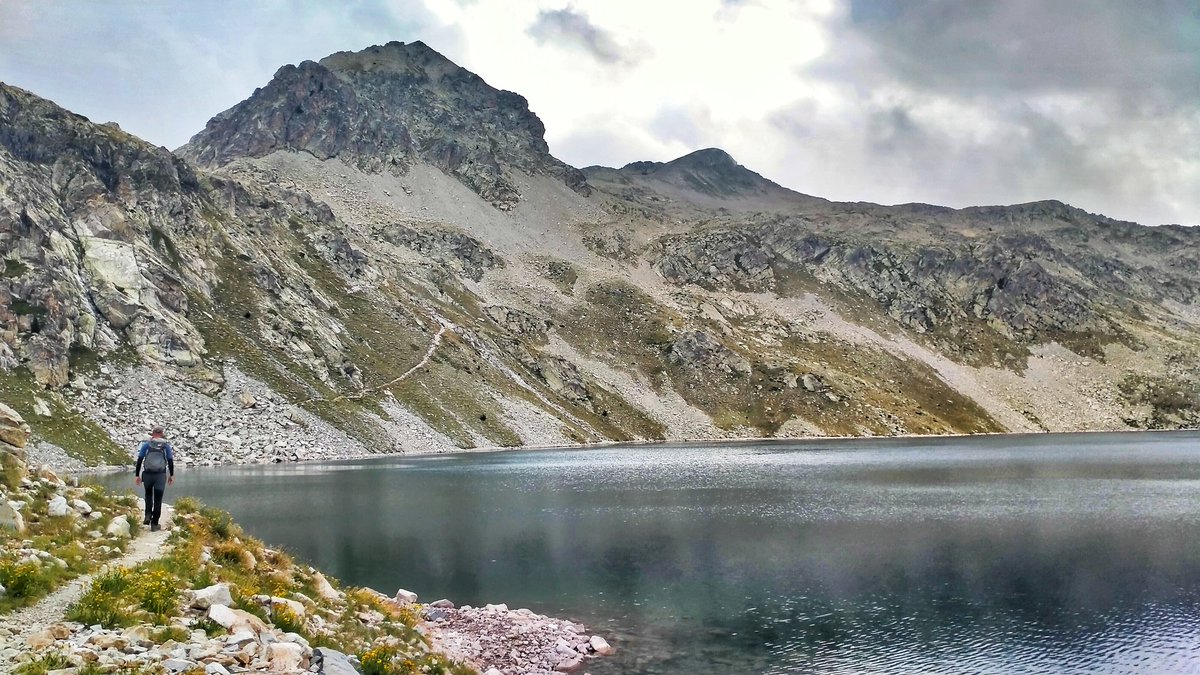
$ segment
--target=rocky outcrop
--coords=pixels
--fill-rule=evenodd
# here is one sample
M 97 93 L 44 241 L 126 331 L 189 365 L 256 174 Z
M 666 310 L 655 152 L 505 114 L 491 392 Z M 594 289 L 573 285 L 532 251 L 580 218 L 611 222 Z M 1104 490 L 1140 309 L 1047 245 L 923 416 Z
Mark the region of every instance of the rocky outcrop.
M 691 331 L 680 335 L 669 347 L 666 358 L 669 363 L 686 368 L 723 376 L 747 376 L 751 371 L 751 364 L 748 359 L 730 349 L 711 335 L 700 331 Z
M 845 296 L 866 296 L 901 327 L 922 334 L 937 334 L 937 344 L 953 353 L 995 352 L 998 343 L 1012 344 L 1014 349 L 1051 340 L 1064 340 L 1075 346 L 1123 340 L 1123 326 L 1111 316 L 1136 311 L 1130 300 L 1151 304 L 1161 299 L 1166 289 L 1153 278 L 1171 278 L 1170 293 L 1182 302 L 1195 303 L 1200 296 L 1200 284 L 1167 266 L 1153 270 L 1124 267 L 1096 251 L 1082 252 L 1042 234 L 1012 231 L 969 237 L 948 232 L 936 242 L 915 237 L 902 227 L 885 234 L 872 228 L 859 232 L 810 217 L 792 218 L 745 227 L 716 228 L 692 234 L 673 235 L 657 241 L 650 256 L 656 270 L 668 281 L 678 284 L 695 284 L 709 289 L 790 294 L 798 290 L 820 292 L 823 286 Z M 1077 226 L 1083 234 L 1091 230 L 1097 237 L 1101 226 L 1125 229 L 1136 227 L 1084 220 Z M 1095 273 L 1101 266 L 1110 269 L 1105 275 Z
M 0 452 L 9 452 L 16 455 L 27 445 L 31 431 L 22 416 L 7 405 L 0 402 Z
M 476 282 L 480 281 L 486 271 L 503 266 L 503 260 L 478 240 L 454 229 L 434 226 L 418 229 L 397 224 L 383 229 L 380 235 L 384 240 L 442 262 L 462 275 Z
M 498 208 L 509 211 L 522 200 L 514 171 L 555 176 L 583 195 L 590 190 L 582 173 L 551 157 L 544 139 L 544 126 L 520 95 L 495 89 L 420 42 L 408 44 L 393 42 L 354 53 L 341 51 L 320 61 L 282 67 L 268 84 L 242 103 L 218 115 L 178 153 L 204 166 L 218 167 L 240 157 L 261 157 L 280 150 L 305 151 L 320 159 L 338 158 L 365 171 L 404 173 L 413 162 L 423 162 L 442 169 Z
M 536 343 L 545 343 L 551 323 L 549 320 L 537 317 L 530 313 L 509 307 L 495 305 L 484 308 L 484 313 L 500 327 L 511 334 L 530 338 Z

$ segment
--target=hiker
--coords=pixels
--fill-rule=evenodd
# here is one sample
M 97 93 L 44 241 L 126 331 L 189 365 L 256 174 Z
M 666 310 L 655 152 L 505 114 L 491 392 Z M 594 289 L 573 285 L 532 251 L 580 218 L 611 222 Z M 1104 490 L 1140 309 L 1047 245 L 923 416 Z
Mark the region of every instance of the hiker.
M 160 517 L 164 492 L 167 485 L 173 484 L 174 468 L 172 446 L 165 439 L 164 429 L 160 426 L 152 430 L 151 439 L 142 443 L 139 448 L 135 468 L 135 484 L 145 486 L 145 516 L 142 525 L 150 525 L 151 531 L 158 531 L 160 527 Z

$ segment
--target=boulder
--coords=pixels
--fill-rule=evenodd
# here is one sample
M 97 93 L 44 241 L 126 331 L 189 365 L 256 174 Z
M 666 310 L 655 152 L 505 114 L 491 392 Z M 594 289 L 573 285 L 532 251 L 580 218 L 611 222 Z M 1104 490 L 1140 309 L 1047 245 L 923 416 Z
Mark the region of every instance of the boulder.
M 205 665 L 205 675 L 230 675 L 229 671 L 221 664 L 216 662 L 211 662 Z
M 269 630 L 266 624 L 259 618 L 242 610 L 232 609 L 224 605 L 211 605 L 208 610 L 206 615 L 209 619 L 225 628 L 231 635 L 243 631 L 248 631 L 260 636 Z
M 126 516 L 122 515 L 115 518 L 110 522 L 106 529 L 106 533 L 121 538 L 127 538 L 131 537 L 131 529 L 130 524 Z
M 191 599 L 190 606 L 199 609 L 207 609 L 214 605 L 220 605 L 231 606 L 233 601 L 228 584 L 221 583 L 204 588 L 191 591 Z
M 27 445 L 30 432 L 29 428 L 20 414 L 7 405 L 0 403 L 0 440 L 18 449 L 23 448 Z
M 612 654 L 615 651 L 604 638 L 596 635 L 592 635 L 589 641 L 589 644 L 592 650 L 596 653 L 603 656 Z
M 305 669 L 303 665 L 304 657 L 304 650 L 301 645 L 289 642 L 278 642 L 267 645 L 266 654 L 269 664 L 269 671 L 274 672 L 292 672 Z
M 322 675 L 359 675 L 348 657 L 343 653 L 327 648 L 318 648 L 313 650 L 314 662 L 318 667 L 317 674 Z
M 430 604 L 430 606 L 435 608 L 442 609 L 455 609 L 455 604 L 451 601 L 447 599 L 441 599 Z
M 249 391 L 242 391 L 238 396 L 237 400 L 240 406 L 244 409 L 254 408 L 257 404 L 257 400 Z
M 48 515 L 51 517 L 66 517 L 70 512 L 70 508 L 65 497 L 61 495 L 57 495 L 49 500 L 48 507 Z
M 0 529 L 6 529 L 21 533 L 25 532 L 25 523 L 22 514 L 9 502 L 0 500 Z
M 52 412 L 47 402 L 40 398 L 35 398 L 33 410 L 36 415 L 47 418 L 52 417 Z
M 274 609 L 282 607 L 286 609 L 299 618 L 303 618 L 306 614 L 306 610 L 303 604 L 294 600 L 278 597 L 272 597 L 268 600 Z
M 70 502 L 72 508 L 82 515 L 86 516 L 92 513 L 93 511 L 92 507 L 85 501 L 80 499 L 75 499 Z
M 418 594 L 402 589 L 398 589 L 395 595 L 394 600 L 402 604 L 413 604 L 417 602 L 418 598 Z
M 60 478 L 48 465 L 42 464 L 37 467 L 36 474 L 38 477 L 52 484 L 59 485 L 63 484 L 63 482 Z

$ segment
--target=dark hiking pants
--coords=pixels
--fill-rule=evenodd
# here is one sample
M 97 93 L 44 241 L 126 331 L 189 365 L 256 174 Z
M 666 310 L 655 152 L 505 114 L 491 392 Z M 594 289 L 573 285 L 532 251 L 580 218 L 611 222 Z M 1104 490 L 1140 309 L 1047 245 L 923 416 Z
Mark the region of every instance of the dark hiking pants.
M 159 525 L 163 497 L 167 484 L 167 472 L 142 472 L 142 480 L 145 491 L 145 516 L 152 524 Z

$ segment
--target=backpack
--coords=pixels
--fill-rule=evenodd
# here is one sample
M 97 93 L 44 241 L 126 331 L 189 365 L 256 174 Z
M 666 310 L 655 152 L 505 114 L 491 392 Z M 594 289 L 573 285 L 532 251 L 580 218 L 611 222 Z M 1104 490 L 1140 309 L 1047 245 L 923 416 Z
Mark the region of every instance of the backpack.
M 143 468 L 145 472 L 156 473 L 160 473 L 166 471 L 167 467 L 167 442 L 161 440 L 156 439 L 148 441 L 145 457 L 143 461 Z

